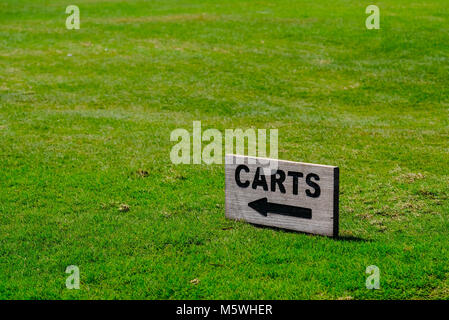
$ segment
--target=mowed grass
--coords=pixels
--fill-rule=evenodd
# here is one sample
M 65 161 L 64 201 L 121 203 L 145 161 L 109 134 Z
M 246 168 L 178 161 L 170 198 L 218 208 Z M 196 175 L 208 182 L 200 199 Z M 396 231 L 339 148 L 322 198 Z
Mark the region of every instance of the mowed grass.
M 404 0 L 370 2 L 342 0 L 298 1 L 203 0 L 117 1 L 83 0 L 73 1 L 1 0 L 0 5 L 0 298 L 9 299 L 449 299 L 449 38 L 449 8 L 443 0 L 416 1 Z M 201 121 L 204 129 L 279 128 L 279 158 L 340 166 L 340 240 L 258 227 L 224 219 L 224 165 L 173 165 L 170 160 L 170 132 L 178 127 L 191 131 L 193 120 Z M 381 30 L 365 29 L 365 7 L 371 3 L 381 7 Z M 65 29 L 65 7 L 76 3 L 81 10 L 81 30 Z M 81 290 L 66 290 L 66 266 L 76 265 L 80 268 Z M 381 274 L 380 290 L 367 290 L 365 268 L 370 265 L 379 266 Z M 129 204 L 130 211 L 119 211 L 120 204 Z

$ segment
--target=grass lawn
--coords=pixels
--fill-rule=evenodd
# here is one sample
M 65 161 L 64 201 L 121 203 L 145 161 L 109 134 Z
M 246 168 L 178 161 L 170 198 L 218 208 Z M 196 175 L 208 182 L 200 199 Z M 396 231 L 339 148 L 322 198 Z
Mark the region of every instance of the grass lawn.
M 449 7 L 445 1 L 392 0 L 374 1 L 324 0 L 315 1 L 191 0 L 122 1 L 91 0 L 1 0 L 0 5 L 0 299 L 449 299 Z M 340 166 L 340 239 L 263 228 L 224 219 L 224 165 L 173 165 L 170 160 L 170 132 L 179 127 L 191 131 L 193 120 L 201 121 L 204 129 L 279 129 L 279 159 Z M 371 3 L 380 6 L 381 30 L 367 30 L 365 8 Z M 65 8 L 73 3 L 80 7 L 81 30 L 67 30 Z M 74 264 L 80 268 L 81 290 L 67 290 L 65 268 Z M 379 291 L 365 289 L 366 266 L 377 265 L 381 274 Z M 120 204 L 129 204 L 130 211 L 119 211 Z

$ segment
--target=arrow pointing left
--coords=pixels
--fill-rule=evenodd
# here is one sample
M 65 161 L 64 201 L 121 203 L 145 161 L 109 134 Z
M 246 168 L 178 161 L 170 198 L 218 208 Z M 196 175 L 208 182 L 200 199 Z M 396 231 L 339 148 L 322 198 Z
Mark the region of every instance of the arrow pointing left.
M 268 213 L 290 216 L 306 219 L 312 219 L 312 210 L 308 208 L 294 206 L 274 203 L 268 202 L 266 197 L 248 203 L 248 206 L 258 212 L 262 215 L 266 217 Z

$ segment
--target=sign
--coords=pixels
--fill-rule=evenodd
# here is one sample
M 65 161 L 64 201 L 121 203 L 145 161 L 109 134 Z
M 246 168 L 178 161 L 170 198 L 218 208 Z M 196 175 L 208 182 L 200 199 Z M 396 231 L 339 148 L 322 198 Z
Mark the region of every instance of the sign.
M 253 224 L 276 227 L 309 233 L 337 237 L 339 222 L 339 167 L 305 163 L 236 155 L 225 155 L 225 168 L 226 218 L 246 221 Z

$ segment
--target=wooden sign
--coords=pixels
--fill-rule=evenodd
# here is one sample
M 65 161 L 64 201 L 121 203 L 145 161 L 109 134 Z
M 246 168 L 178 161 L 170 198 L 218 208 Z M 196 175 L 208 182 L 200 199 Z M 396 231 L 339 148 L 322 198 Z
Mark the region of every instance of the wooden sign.
M 334 237 L 338 237 L 339 215 L 339 167 L 331 166 L 236 155 L 226 155 L 225 160 L 226 217 L 230 219 L 242 220 L 255 224 L 269 226 Z

